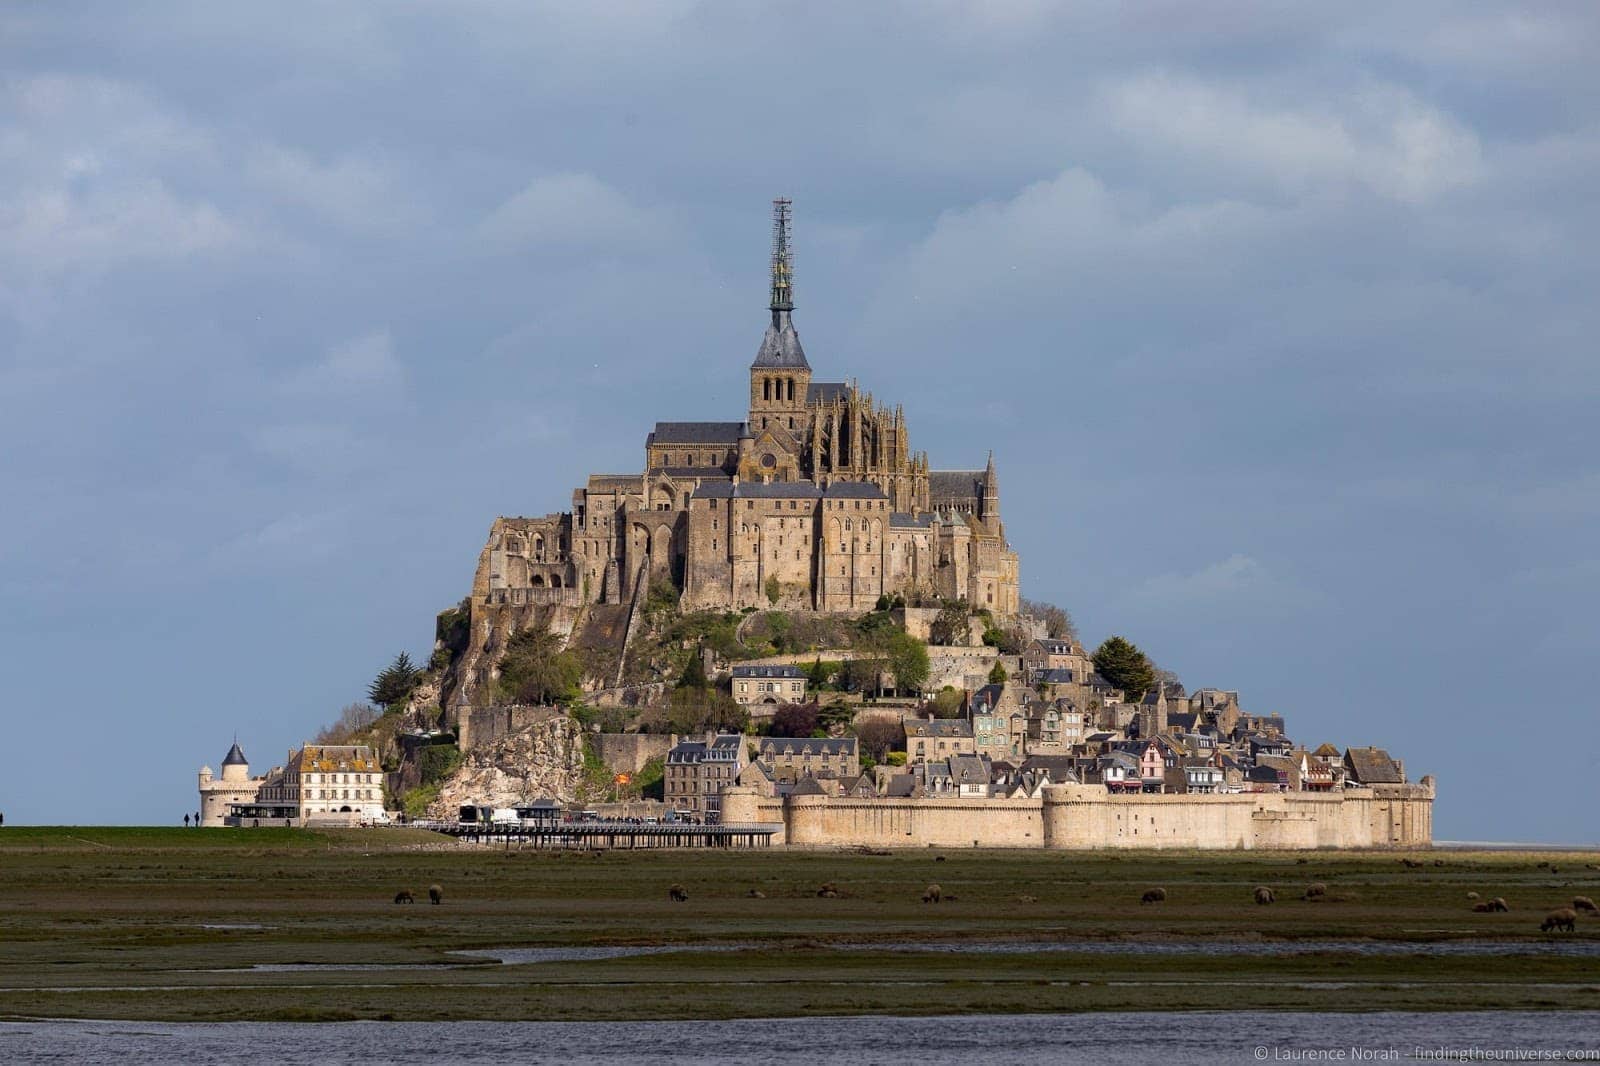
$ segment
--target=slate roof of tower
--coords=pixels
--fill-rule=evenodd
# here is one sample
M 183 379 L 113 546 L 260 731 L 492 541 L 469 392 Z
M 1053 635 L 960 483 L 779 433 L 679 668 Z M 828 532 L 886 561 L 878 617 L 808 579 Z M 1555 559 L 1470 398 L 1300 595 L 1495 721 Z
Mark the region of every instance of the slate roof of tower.
M 787 312 L 777 312 L 771 325 L 767 329 L 752 368 L 803 369 L 810 369 L 797 333 Z
M 806 400 L 808 404 L 827 403 L 846 395 L 849 386 L 843 382 L 811 382 L 808 387 Z
M 222 766 L 226 767 L 232 765 L 248 765 L 246 758 L 236 740 L 222 762 Z
M 648 439 L 649 444 L 736 444 L 746 425 L 742 422 L 657 422 Z

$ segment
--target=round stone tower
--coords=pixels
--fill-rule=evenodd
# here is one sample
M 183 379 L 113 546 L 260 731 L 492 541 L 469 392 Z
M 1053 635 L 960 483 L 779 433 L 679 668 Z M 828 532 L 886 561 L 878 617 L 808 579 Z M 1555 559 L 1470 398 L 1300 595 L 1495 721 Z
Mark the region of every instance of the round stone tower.
M 215 775 L 209 766 L 202 767 L 198 775 L 198 782 L 200 825 L 204 827 L 222 827 L 230 805 L 234 803 L 248 803 L 254 801 L 261 786 L 261 780 L 250 778 L 248 761 L 236 740 L 222 762 L 220 778 Z

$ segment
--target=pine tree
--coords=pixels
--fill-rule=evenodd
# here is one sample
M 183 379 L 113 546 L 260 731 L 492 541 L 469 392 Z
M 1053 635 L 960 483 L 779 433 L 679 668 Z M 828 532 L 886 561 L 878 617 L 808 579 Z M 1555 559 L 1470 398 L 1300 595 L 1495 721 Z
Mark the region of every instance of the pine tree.
M 1153 688 L 1155 681 L 1155 671 L 1149 660 L 1137 646 L 1120 636 L 1111 636 L 1102 643 L 1092 657 L 1097 672 L 1115 687 L 1121 690 L 1127 699 L 1136 701 Z
M 421 672 L 414 666 L 407 653 L 402 651 L 374 680 L 369 687 L 368 696 L 371 702 L 381 705 L 387 710 L 405 701 L 417 685 Z

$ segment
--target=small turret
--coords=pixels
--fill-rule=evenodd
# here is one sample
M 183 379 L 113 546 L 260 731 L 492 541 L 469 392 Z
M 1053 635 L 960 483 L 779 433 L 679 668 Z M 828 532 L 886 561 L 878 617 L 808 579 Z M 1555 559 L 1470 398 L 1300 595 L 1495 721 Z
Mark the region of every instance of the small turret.
M 222 762 L 222 781 L 246 781 L 249 776 L 247 759 L 238 744 L 236 739 Z
M 1000 512 L 999 484 L 992 450 L 990 451 L 983 479 L 981 504 L 979 514 L 980 518 L 991 522 L 998 521 Z

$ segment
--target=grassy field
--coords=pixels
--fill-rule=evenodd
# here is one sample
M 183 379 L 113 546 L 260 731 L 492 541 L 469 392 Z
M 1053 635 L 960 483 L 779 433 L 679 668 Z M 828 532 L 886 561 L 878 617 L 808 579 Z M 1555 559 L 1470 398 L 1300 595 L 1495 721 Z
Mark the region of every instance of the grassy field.
M 1080 854 L 1010 851 L 926 851 L 878 855 L 821 851 L 544 853 L 469 849 L 417 831 L 332 832 L 93 828 L 3 828 L 0 843 L 0 1017 L 88 1017 L 196 1020 L 466 1019 L 589 1019 L 1161 1009 L 1600 1009 L 1600 918 L 1581 917 L 1576 934 L 1540 934 L 1539 919 L 1577 894 L 1600 897 L 1600 854 L 1417 852 L 1413 868 L 1391 853 Z M 453 953 L 480 949 L 670 946 L 671 952 L 512 964 Z M 1509 914 L 1474 914 L 1467 892 L 1507 898 Z M 1250 899 L 1255 885 L 1274 886 L 1280 902 L 1260 907 Z M 933 906 L 919 901 L 930 882 L 957 898 Z M 1329 885 L 1324 902 L 1299 898 L 1313 880 Z M 1143 890 L 1164 887 L 1167 903 L 1140 905 Z M 418 894 L 414 907 L 390 902 L 400 887 Z M 427 905 L 428 884 L 443 886 L 444 904 Z M 687 903 L 668 900 L 672 883 L 687 889 Z M 839 898 L 818 898 L 823 883 L 836 884 Z

